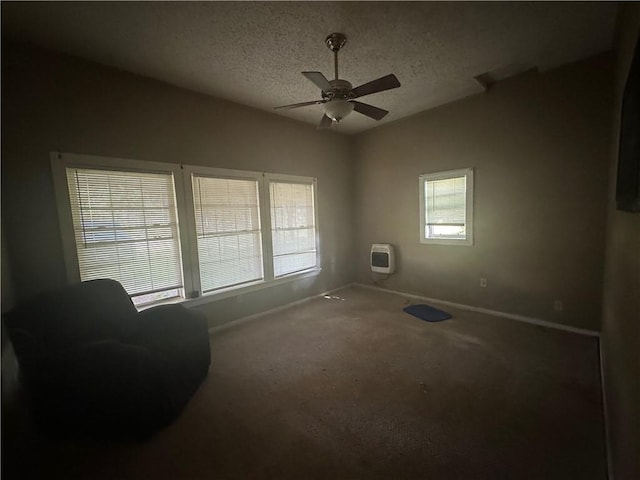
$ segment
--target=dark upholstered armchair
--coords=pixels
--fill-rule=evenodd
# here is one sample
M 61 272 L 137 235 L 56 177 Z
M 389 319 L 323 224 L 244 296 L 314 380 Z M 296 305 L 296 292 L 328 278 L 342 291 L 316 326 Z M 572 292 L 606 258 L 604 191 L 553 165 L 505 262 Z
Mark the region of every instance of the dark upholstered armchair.
M 42 294 L 31 301 L 18 306 L 5 315 L 4 320 L 20 366 L 23 383 L 31 401 L 36 420 L 45 430 L 63 433 L 80 433 L 100 437 L 145 437 L 176 419 L 207 374 L 210 362 L 210 349 L 207 322 L 203 314 L 178 305 L 157 306 L 138 312 L 123 287 L 114 280 L 93 280 Z

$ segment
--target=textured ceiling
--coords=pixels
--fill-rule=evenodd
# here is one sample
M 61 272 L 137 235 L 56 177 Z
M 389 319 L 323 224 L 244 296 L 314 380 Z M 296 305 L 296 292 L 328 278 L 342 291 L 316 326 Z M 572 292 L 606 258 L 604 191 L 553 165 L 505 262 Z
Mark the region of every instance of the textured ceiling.
M 354 112 L 334 129 L 344 133 L 356 133 L 484 90 L 473 77 L 490 72 L 536 67 L 545 70 L 610 49 L 612 45 L 616 2 L 570 3 L 389 2 L 115 2 L 25 3 L 2 2 L 2 35 L 23 40 L 187 88 L 271 112 L 275 106 L 318 99 L 320 91 L 299 72 L 317 69 L 333 79 L 333 58 L 323 41 L 330 32 L 343 32 L 349 40 L 340 53 L 340 76 L 355 86 L 394 72 L 403 87 L 363 97 L 362 101 L 391 111 L 380 123 Z M 323 113 L 319 105 L 275 113 L 317 125 Z

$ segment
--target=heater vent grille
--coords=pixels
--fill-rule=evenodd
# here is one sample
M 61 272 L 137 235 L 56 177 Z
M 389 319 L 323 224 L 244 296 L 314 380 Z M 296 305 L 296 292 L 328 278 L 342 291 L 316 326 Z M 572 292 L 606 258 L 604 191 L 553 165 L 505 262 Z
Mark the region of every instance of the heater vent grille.
M 394 272 L 394 267 L 395 267 L 393 247 L 389 244 L 373 244 L 371 248 L 370 263 L 372 272 L 390 274 Z

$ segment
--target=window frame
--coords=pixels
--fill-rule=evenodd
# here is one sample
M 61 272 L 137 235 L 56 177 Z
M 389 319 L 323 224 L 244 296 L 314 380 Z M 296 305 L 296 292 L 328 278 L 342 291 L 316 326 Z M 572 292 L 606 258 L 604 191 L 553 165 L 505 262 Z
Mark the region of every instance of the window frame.
M 269 277 L 265 268 L 265 261 L 266 253 L 264 249 L 263 208 L 263 198 L 261 184 L 263 174 L 258 172 L 227 169 L 200 166 L 182 165 L 182 181 L 186 198 L 187 210 L 186 214 L 187 222 L 187 233 L 190 243 L 190 270 L 192 284 L 194 288 L 187 297 L 194 299 L 206 297 L 211 297 L 221 294 L 238 291 L 244 288 L 262 284 L 268 281 Z M 261 227 L 263 255 L 263 279 L 245 283 L 235 286 L 222 287 L 207 293 L 202 292 L 198 246 L 195 213 L 195 200 L 193 192 L 193 176 L 198 176 L 215 178 L 245 180 L 252 180 L 258 182 L 258 200 L 260 205 L 259 212 Z
M 140 310 L 157 304 L 182 302 L 189 306 L 201 304 L 317 275 L 321 272 L 317 193 L 317 182 L 316 178 L 270 173 L 208 167 L 70 153 L 51 152 L 50 156 L 67 279 L 69 283 L 76 283 L 81 281 L 66 173 L 66 168 L 81 168 L 131 172 L 172 174 L 175 191 L 184 293 L 186 297 L 137 306 Z M 202 294 L 192 179 L 193 175 L 208 177 L 257 181 L 263 258 L 263 279 L 218 289 Z M 313 185 L 313 192 L 316 238 L 316 263 L 314 267 L 278 277 L 274 276 L 271 224 L 269 181 L 280 181 Z
M 445 245 L 472 246 L 474 242 L 473 214 L 474 210 L 474 172 L 473 168 L 460 169 L 421 174 L 419 177 L 420 225 L 420 244 L 426 244 Z M 440 180 L 453 179 L 451 178 L 466 177 L 465 206 L 465 238 L 441 238 L 427 237 L 425 233 L 427 224 L 426 213 L 426 202 L 425 187 L 427 182 Z

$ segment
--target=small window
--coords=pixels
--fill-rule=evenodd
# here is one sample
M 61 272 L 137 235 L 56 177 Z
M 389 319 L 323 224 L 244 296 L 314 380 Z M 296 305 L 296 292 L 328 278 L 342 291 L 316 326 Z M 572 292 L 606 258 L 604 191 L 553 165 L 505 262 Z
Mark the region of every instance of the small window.
M 473 169 L 468 169 L 420 175 L 419 179 L 420 191 L 420 237 L 421 243 L 429 243 L 455 245 L 473 245 Z
M 315 268 L 317 264 L 316 233 L 314 198 L 314 182 L 304 183 L 271 180 L 269 186 L 271 206 L 271 217 L 274 273 L 276 277 Z

